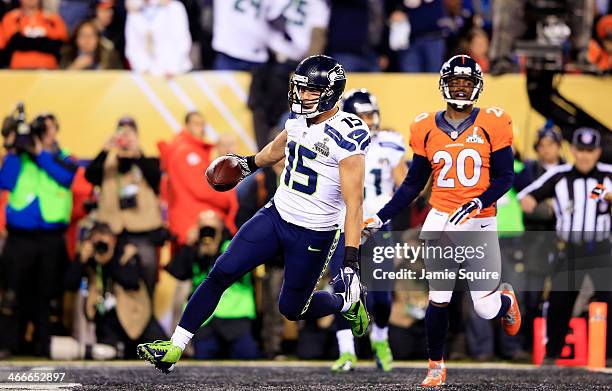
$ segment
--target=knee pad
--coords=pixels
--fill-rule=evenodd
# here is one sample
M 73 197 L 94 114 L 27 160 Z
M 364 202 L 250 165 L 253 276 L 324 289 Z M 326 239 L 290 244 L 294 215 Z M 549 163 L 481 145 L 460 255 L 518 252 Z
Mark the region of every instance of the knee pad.
M 444 303 L 448 304 L 451 300 L 453 292 L 454 291 L 436 291 L 430 290 L 429 293 L 429 301 L 436 303 Z
M 484 319 L 492 319 L 496 317 L 500 309 L 501 303 L 500 293 L 497 291 L 492 293 L 488 292 L 471 292 L 475 312 L 476 312 L 478 316 Z

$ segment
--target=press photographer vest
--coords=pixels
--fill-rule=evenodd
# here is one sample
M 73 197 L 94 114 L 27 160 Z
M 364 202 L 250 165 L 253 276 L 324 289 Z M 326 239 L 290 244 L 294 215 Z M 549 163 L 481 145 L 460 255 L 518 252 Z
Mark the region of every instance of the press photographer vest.
M 42 217 L 45 222 L 51 224 L 60 223 L 69 224 L 72 208 L 72 194 L 70 189 L 62 186 L 37 165 L 27 154 L 20 154 L 21 167 L 18 179 L 15 187 L 9 196 L 9 206 L 16 211 L 21 211 L 38 199 L 40 212 Z M 59 156 L 67 156 L 63 150 Z
M 134 164 L 129 172 L 123 173 L 118 171 L 119 161 L 116 150 L 110 150 L 104 163 L 104 171 L 98 203 L 99 207 L 99 217 L 100 221 L 107 223 L 116 234 L 126 231 L 133 233 L 142 233 L 158 229 L 163 225 L 158 197 L 148 184 L 139 168 Z M 132 208 L 120 209 L 120 190 L 130 185 L 135 185 L 139 188 L 136 194 L 136 206 Z

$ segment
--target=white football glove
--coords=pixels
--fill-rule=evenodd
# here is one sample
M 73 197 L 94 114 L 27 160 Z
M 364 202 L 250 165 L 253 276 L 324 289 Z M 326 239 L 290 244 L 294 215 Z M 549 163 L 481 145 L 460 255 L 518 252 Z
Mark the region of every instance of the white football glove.
M 374 215 L 364 220 L 363 224 L 362 233 L 362 237 L 368 238 L 377 232 L 383 225 L 382 221 L 376 213 Z
M 464 204 L 457 209 L 449 218 L 449 222 L 455 225 L 459 225 L 465 223 L 468 219 L 473 217 L 479 214 L 483 206 L 481 201 L 477 197 L 468 202 Z

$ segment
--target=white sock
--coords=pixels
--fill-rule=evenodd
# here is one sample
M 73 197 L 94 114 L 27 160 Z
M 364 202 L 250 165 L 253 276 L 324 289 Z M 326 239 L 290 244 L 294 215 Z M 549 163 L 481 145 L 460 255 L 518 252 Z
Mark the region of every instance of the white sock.
M 194 334 L 179 326 L 177 326 L 174 333 L 171 338 L 172 343 L 183 351 L 184 351 L 186 346 L 190 341 Z
M 350 353 L 355 355 L 354 338 L 351 329 L 346 329 L 342 330 L 336 331 L 336 335 L 338 343 L 340 355 L 344 353 Z
M 388 339 L 388 327 L 381 328 L 379 327 L 375 324 L 373 324 L 372 327 L 371 334 L 370 332 L 370 337 L 372 341 L 377 342 L 384 341 Z

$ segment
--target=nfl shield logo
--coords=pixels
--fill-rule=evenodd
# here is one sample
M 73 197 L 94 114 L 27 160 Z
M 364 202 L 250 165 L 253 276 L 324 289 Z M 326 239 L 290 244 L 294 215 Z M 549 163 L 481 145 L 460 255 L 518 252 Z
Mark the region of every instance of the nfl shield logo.
M 455 140 L 458 136 L 458 132 L 456 131 L 452 131 L 450 135 L 453 140 Z

